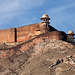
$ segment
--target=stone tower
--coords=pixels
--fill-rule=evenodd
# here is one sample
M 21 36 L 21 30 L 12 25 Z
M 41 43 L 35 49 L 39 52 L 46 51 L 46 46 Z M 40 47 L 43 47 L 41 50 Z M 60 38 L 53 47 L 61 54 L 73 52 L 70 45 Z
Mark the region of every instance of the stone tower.
M 71 29 L 68 33 L 68 37 L 70 42 L 74 42 L 74 33 Z
M 50 19 L 48 15 L 46 14 L 44 14 L 41 19 L 42 20 L 41 25 L 42 23 L 42 28 L 41 29 L 42 33 L 45 33 L 49 31 L 49 24 L 50 22 L 49 21 Z

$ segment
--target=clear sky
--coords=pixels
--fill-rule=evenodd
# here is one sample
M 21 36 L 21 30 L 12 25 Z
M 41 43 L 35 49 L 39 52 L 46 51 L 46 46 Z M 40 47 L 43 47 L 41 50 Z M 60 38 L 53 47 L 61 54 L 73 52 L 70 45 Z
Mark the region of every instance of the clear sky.
M 0 0 L 0 29 L 6 29 L 15 27 L 19 27 L 27 25 L 41 22 L 40 18 L 41 18 L 44 13 L 45 15 L 45 11 L 47 15 L 48 14 L 51 19 L 50 21 L 50 25 L 61 31 L 65 31 L 67 33 L 71 28 L 75 33 L 75 0 Z

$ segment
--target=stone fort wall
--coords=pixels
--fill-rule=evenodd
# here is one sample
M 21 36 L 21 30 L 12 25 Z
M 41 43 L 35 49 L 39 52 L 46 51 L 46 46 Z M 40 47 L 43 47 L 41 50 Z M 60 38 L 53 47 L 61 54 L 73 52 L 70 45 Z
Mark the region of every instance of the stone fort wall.
M 36 37 L 38 35 L 43 34 L 41 33 L 45 34 L 42 32 L 46 30 L 44 28 L 42 31 L 43 25 L 40 24 L 42 23 L 37 23 L 35 24 L 29 25 L 16 28 L 12 28 L 8 29 L 0 30 L 0 42 L 4 42 L 11 43 L 20 42 L 24 41 L 29 40 Z M 54 39 L 50 37 L 52 37 L 52 34 L 55 39 L 57 38 L 56 35 L 58 33 L 55 33 L 52 31 L 57 31 L 55 28 L 49 25 L 49 31 L 48 32 L 53 32 L 53 33 L 50 34 L 49 37 L 50 39 Z M 65 36 L 63 32 L 62 35 L 64 35 Z M 60 37 L 62 36 L 57 35 Z
M 23 41 L 31 39 L 37 35 L 41 34 L 41 30 L 40 32 L 41 27 L 41 23 L 36 23 L 38 24 L 34 24 L 21 27 L 17 28 L 16 27 L 17 33 L 17 42 Z
M 0 42 L 12 42 L 10 43 L 14 42 L 18 42 L 28 40 L 33 38 L 33 36 L 34 38 L 36 34 L 37 35 L 41 34 L 41 32 L 37 30 L 40 30 L 40 24 L 42 23 L 36 23 L 38 24 L 34 24 L 21 27 L 16 28 L 12 28 L 8 29 L 0 30 Z
M 15 42 L 15 28 L 12 28 L 8 29 L 0 30 L 0 42 Z

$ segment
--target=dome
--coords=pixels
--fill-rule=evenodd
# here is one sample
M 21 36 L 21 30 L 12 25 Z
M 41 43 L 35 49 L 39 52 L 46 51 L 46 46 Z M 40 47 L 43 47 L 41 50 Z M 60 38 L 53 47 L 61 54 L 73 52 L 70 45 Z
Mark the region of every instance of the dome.
M 73 34 L 75 33 L 71 30 L 67 33 L 69 34 Z
M 44 14 L 41 19 L 42 21 L 42 19 L 46 19 L 50 20 L 49 16 L 46 14 Z
M 44 18 L 48 18 L 50 17 L 46 14 L 45 14 L 41 17 Z

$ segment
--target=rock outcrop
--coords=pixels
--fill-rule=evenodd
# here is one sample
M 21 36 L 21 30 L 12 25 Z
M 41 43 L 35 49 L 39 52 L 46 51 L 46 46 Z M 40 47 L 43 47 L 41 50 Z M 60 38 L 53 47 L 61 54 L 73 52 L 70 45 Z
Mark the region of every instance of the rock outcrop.
M 14 54 L 13 56 L 6 58 L 1 58 L 0 61 L 0 74 L 3 75 L 74 75 L 75 73 L 75 48 L 72 44 L 59 40 L 51 40 L 48 39 L 41 41 L 34 45 L 34 47 L 30 47 L 30 49 L 29 49 L 17 54 L 17 55 Z

